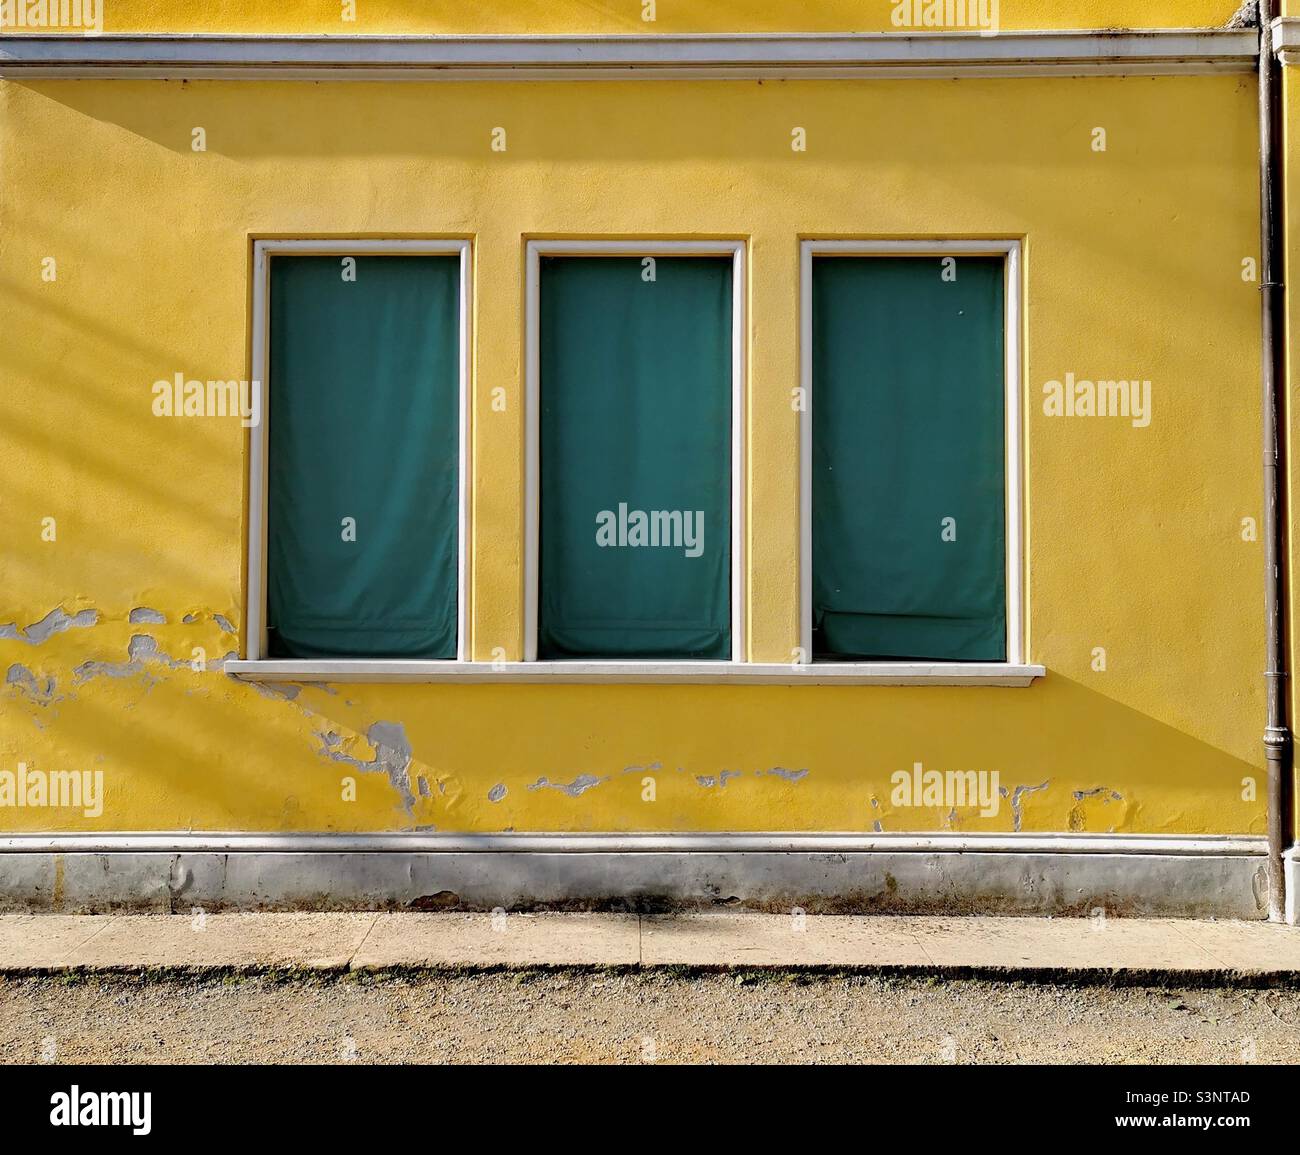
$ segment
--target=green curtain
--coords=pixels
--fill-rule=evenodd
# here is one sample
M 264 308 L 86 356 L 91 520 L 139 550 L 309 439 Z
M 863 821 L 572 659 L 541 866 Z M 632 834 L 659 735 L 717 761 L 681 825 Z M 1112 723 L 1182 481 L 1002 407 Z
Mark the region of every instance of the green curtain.
M 459 256 L 356 256 L 355 280 L 345 280 L 340 256 L 274 256 L 271 263 L 269 420 L 268 622 L 272 656 L 455 658 L 457 650 L 459 409 Z
M 828 659 L 897 659 L 1006 660 L 1004 347 L 1004 264 L 1000 258 L 958 257 L 947 273 L 939 258 L 822 258 L 815 259 L 813 275 L 813 656 Z
M 732 264 L 730 259 L 659 257 L 651 281 L 640 258 L 545 258 L 541 268 L 540 371 L 540 549 L 538 655 L 542 658 L 730 658 L 732 359 Z

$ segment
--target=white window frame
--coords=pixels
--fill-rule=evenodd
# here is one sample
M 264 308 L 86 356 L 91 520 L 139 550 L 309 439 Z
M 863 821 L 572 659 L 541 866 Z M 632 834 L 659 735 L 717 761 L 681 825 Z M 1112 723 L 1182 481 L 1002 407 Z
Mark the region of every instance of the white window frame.
M 1007 259 L 1007 422 L 1009 646 L 1007 662 L 872 662 L 868 663 L 752 662 L 746 660 L 747 445 L 744 439 L 748 333 L 747 247 L 745 241 L 541 240 L 527 242 L 525 326 L 525 661 L 468 661 L 470 418 L 468 379 L 471 356 L 472 249 L 470 240 L 330 240 L 262 240 L 254 243 L 252 373 L 259 382 L 267 379 L 268 261 L 276 252 L 345 255 L 381 253 L 461 253 L 462 285 L 459 632 L 457 660 L 362 658 L 332 659 L 266 659 L 265 608 L 267 405 L 261 426 L 250 431 L 248 574 L 245 632 L 246 658 L 225 660 L 224 672 L 244 680 L 304 683 L 487 683 L 762 684 L 933 686 L 1028 686 L 1045 674 L 1044 666 L 1021 664 L 1021 423 L 1020 244 L 1014 241 L 807 241 L 802 243 L 801 357 L 803 382 L 811 401 L 811 261 L 814 253 L 947 255 L 1005 255 Z M 548 254 L 643 256 L 683 254 L 732 256 L 736 271 L 733 293 L 732 661 L 536 661 L 536 644 L 540 257 Z M 810 606 L 811 407 L 801 415 L 801 554 L 800 587 L 801 610 Z M 804 653 L 808 654 L 810 614 L 805 612 Z
M 241 667 L 304 667 L 309 674 L 359 662 L 373 664 L 387 659 L 310 659 L 283 661 L 268 659 L 266 621 L 269 424 L 270 420 L 269 358 L 269 313 L 271 264 L 276 255 L 396 256 L 457 255 L 460 263 L 458 383 L 458 504 L 457 658 L 433 663 L 454 668 L 468 661 L 469 531 L 470 430 L 469 377 L 471 338 L 472 245 L 468 239 L 395 239 L 387 240 L 332 238 L 328 239 L 264 239 L 253 241 L 252 345 L 251 372 L 262 393 L 261 422 L 249 431 L 249 500 L 247 558 L 247 595 L 245 611 L 246 661 L 226 663 L 231 672 L 256 673 Z
M 730 662 L 624 660 L 608 663 L 612 668 L 634 670 L 644 666 L 667 671 L 712 665 L 724 668 L 746 662 L 745 478 L 746 468 L 744 435 L 746 367 L 746 243 L 741 240 L 678 241 L 622 239 L 529 240 L 526 255 L 526 393 L 524 662 L 537 662 L 539 570 L 540 432 L 540 274 L 542 257 L 724 257 L 733 261 L 732 309 L 731 550 L 730 622 L 732 653 Z M 562 668 L 570 662 L 544 663 Z
M 1023 548 L 1022 355 L 1021 244 L 1020 240 L 879 240 L 802 240 L 801 245 L 800 296 L 800 373 L 804 405 L 800 415 L 800 644 L 805 660 L 812 663 L 812 428 L 814 399 L 812 353 L 813 331 L 812 275 L 814 259 L 841 257 L 1003 257 L 1005 293 L 1005 512 L 1006 525 L 1007 661 L 982 665 L 1022 667 L 1025 647 L 1023 612 L 1024 553 Z M 817 663 L 817 667 L 855 666 L 861 663 Z M 878 663 L 883 666 L 912 663 Z

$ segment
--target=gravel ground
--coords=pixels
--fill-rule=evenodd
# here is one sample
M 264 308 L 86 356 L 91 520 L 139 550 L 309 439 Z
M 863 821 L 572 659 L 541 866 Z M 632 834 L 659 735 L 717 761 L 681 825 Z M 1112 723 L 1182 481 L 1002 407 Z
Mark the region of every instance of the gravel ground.
M 341 976 L 236 976 L 201 978 L 116 976 L 0 978 L 0 1061 L 220 1063 L 310 1062 L 533 1063 L 807 1063 L 811 1062 L 1174 1063 L 1300 1063 L 1300 991 L 1280 989 L 1107 987 L 848 975 L 561 971 L 466 973 L 429 972 Z

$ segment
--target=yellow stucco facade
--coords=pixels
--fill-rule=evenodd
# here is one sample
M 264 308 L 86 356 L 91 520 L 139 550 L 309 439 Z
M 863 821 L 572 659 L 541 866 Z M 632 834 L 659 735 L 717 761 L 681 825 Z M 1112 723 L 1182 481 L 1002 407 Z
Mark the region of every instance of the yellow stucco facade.
M 902 831 L 1262 834 L 1265 824 L 1261 502 L 1258 287 L 1242 271 L 1258 254 L 1256 89 L 1251 74 L 892 79 L 351 82 L 96 80 L 0 81 L 0 428 L 2 559 L 0 765 L 104 771 L 103 814 L 41 809 L 0 810 L 4 831 Z M 540 237 L 740 238 L 748 251 L 745 514 L 749 659 L 788 663 L 798 642 L 798 425 L 788 397 L 799 376 L 799 240 L 824 237 L 1020 239 L 1024 244 L 1022 334 L 1026 657 L 1048 671 L 1029 687 L 724 685 L 252 685 L 221 672 L 221 658 L 243 651 L 248 435 L 236 419 L 154 417 L 151 384 L 180 372 L 200 380 L 249 376 L 251 240 L 267 237 L 469 237 L 474 251 L 469 645 L 476 660 L 519 659 L 523 645 L 523 277 L 525 241 Z M 660 5 L 652 26 L 636 2 L 419 5 L 363 0 L 364 20 L 341 30 L 333 4 L 118 2 L 105 13 L 106 32 L 589 33 L 889 30 L 888 5 L 725 2 Z M 1002 3 L 1003 28 L 1217 27 L 1233 14 L 1218 2 Z M 892 805 L 890 776 L 914 765 L 998 772 L 1008 795 L 998 814 Z M 1151 381 L 1152 421 L 1047 416 L 1042 385 L 1065 374 Z M 793 128 L 806 129 L 807 152 L 791 150 Z M 491 150 L 496 127 L 507 129 L 508 151 Z

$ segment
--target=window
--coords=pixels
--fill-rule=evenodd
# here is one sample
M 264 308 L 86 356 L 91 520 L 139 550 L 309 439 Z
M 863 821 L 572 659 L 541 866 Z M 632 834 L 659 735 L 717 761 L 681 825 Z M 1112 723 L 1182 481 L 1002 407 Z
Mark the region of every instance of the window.
M 529 247 L 529 401 L 527 657 L 531 660 L 685 661 L 734 659 L 743 654 L 739 518 L 740 330 L 742 249 L 739 244 L 534 242 Z
M 254 514 L 263 513 L 265 573 L 265 634 L 256 641 L 270 658 L 413 658 L 452 661 L 463 655 L 464 419 L 466 245 L 460 242 L 257 242 L 256 361 L 266 384 L 266 428 L 254 430 Z M 263 569 L 250 558 L 250 587 Z M 250 605 L 261 605 L 261 590 L 250 590 Z
M 807 393 L 803 427 L 803 631 L 805 652 L 818 662 L 901 661 L 1019 662 L 1018 359 L 1014 317 L 1016 245 L 807 242 L 804 247 L 804 383 Z

